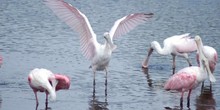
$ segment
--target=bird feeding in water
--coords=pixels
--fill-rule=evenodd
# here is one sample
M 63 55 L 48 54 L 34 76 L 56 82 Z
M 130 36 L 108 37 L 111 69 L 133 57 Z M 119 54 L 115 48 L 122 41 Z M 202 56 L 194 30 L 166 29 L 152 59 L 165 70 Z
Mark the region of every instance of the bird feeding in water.
M 116 45 L 113 43 L 113 39 L 121 36 L 127 33 L 133 29 L 137 26 L 144 23 L 148 19 L 153 17 L 153 13 L 138 13 L 130 14 L 121 18 L 116 21 L 115 22 L 113 26 L 109 32 L 105 32 L 104 35 L 105 43 L 103 44 L 98 43 L 97 40 L 96 35 L 93 30 L 91 26 L 87 17 L 80 11 L 78 9 L 67 3 L 62 0 L 45 0 L 45 4 L 63 21 L 72 29 L 79 33 L 80 38 L 81 50 L 83 54 L 87 59 L 91 60 L 91 67 L 93 71 L 94 75 L 93 79 L 93 83 L 95 86 L 95 75 L 96 71 L 103 71 L 103 69 L 106 73 L 106 79 L 107 77 L 107 67 L 108 67 L 112 52 L 116 49 Z
M 175 73 L 176 63 L 175 65 L 175 60 L 176 56 L 184 57 L 187 61 L 190 67 L 192 65 L 189 60 L 187 52 L 188 53 L 193 52 L 197 50 L 197 47 L 194 41 L 189 35 L 189 33 L 185 33 L 187 34 L 177 35 L 176 35 L 166 38 L 163 42 L 164 47 L 162 49 L 160 45 L 157 41 L 155 41 L 151 42 L 150 49 L 149 47 L 148 53 L 143 62 L 142 63 L 142 67 L 144 68 L 148 68 L 150 56 L 154 50 L 161 55 L 172 55 L 173 60 L 173 64 L 172 66 L 173 70 L 173 74 Z
M 166 90 L 175 90 L 181 92 L 180 105 L 181 109 L 183 106 L 183 100 L 184 92 L 188 91 L 187 103 L 187 107 L 191 106 L 190 105 L 190 97 L 192 89 L 195 89 L 200 83 L 204 81 L 205 81 L 208 77 L 211 82 L 215 82 L 216 80 L 212 73 L 211 72 L 209 66 L 208 59 L 205 57 L 203 49 L 202 50 L 203 44 L 201 38 L 198 36 L 196 36 L 195 39 L 196 44 L 197 44 L 198 51 L 200 58 L 199 56 L 199 61 L 201 65 L 199 66 L 193 66 L 184 68 L 180 70 L 175 74 L 169 78 L 167 82 L 165 83 L 164 88 Z
M 36 101 L 36 109 L 38 105 L 39 104 L 37 94 L 38 90 L 40 92 L 45 92 L 46 94 L 46 108 L 48 104 L 48 95 L 49 95 L 51 100 L 53 101 L 56 100 L 56 91 L 64 89 L 69 89 L 70 85 L 70 80 L 67 76 L 59 74 L 54 74 L 49 70 L 41 68 L 42 69 L 35 68 L 29 73 L 28 77 L 28 81 L 31 88 L 32 88 L 35 95 Z
M 204 45 L 202 49 L 204 53 L 204 55 L 207 59 L 209 63 L 209 67 L 212 74 L 213 74 L 218 60 L 218 56 L 217 52 L 213 47 L 205 45 L 205 47 Z M 200 66 L 199 59 L 199 55 L 198 50 L 196 56 L 196 57 L 198 65 Z M 204 86 L 204 82 L 202 82 L 202 89 L 200 90 L 203 90 Z M 212 85 L 210 81 L 210 91 L 212 89 Z

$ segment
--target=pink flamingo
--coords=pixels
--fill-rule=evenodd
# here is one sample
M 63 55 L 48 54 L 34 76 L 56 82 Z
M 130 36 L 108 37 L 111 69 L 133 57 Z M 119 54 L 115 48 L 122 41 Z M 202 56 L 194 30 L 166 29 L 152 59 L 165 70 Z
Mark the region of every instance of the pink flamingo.
M 48 94 L 49 94 L 52 101 L 55 100 L 56 100 L 56 95 L 55 91 L 61 90 L 64 89 L 69 89 L 70 85 L 70 80 L 67 76 L 59 74 L 54 74 L 50 71 L 46 69 L 42 69 L 34 68 L 29 74 L 28 79 L 30 87 L 32 88 L 35 95 L 36 101 L 36 109 L 38 105 L 37 91 L 46 93 L 46 106 L 47 108 L 48 100 Z
M 3 63 L 3 58 L 0 54 L 0 68 Z
M 211 73 L 214 73 L 215 67 L 217 63 L 218 59 L 218 55 L 217 52 L 213 47 L 209 46 L 203 46 L 203 49 L 202 47 L 204 54 L 204 56 L 208 59 L 209 65 L 209 66 Z M 198 65 L 200 65 L 199 60 L 199 53 L 197 52 L 196 58 L 197 56 L 197 61 Z M 204 86 L 204 81 L 202 84 L 202 90 Z M 210 83 L 210 90 L 211 88 L 211 81 Z
M 147 56 L 142 63 L 142 67 L 144 68 L 148 68 L 148 64 L 150 57 L 151 53 L 152 55 L 153 50 L 154 50 L 158 51 L 156 52 L 162 55 L 167 55 L 171 54 L 173 59 L 173 67 L 172 65 L 173 71 L 173 75 L 175 72 L 175 68 L 176 66 L 175 61 L 175 57 L 177 56 L 184 57 L 187 61 L 190 67 L 191 65 L 188 56 L 187 52 L 188 53 L 195 51 L 196 51 L 197 48 L 195 42 L 193 41 L 195 40 L 190 38 L 189 33 L 185 33 L 187 34 L 177 35 L 175 35 L 171 37 L 167 38 L 163 41 L 164 46 L 165 47 L 161 48 L 160 44 L 156 41 L 151 42 L 151 47 L 149 48 Z
M 113 38 L 116 38 L 123 35 L 127 33 L 133 29 L 137 26 L 144 23 L 147 20 L 153 16 L 153 13 L 145 14 L 147 13 L 136 13 L 125 16 L 122 18 L 117 20 L 114 24 L 110 31 L 104 33 L 104 37 L 106 42 L 103 44 L 98 43 L 97 40 L 96 35 L 93 30 L 91 26 L 87 17 L 81 12 L 78 9 L 67 3 L 62 0 L 45 0 L 45 3 L 58 17 L 79 34 L 80 38 L 81 49 L 84 56 L 88 59 L 92 61 L 91 67 L 93 71 L 94 75 L 93 76 L 93 83 L 95 86 L 95 75 L 96 71 L 101 71 L 105 70 L 106 74 L 106 79 L 107 77 L 107 68 L 109 64 L 112 52 L 116 47 L 113 42 Z
M 199 59 L 200 64 L 202 64 L 200 67 L 196 66 L 187 67 L 180 70 L 175 74 L 169 78 L 167 82 L 165 83 L 164 88 L 164 89 L 169 90 L 176 90 L 180 92 L 182 92 L 180 100 L 180 106 L 182 109 L 183 103 L 182 105 L 183 99 L 184 92 L 189 91 L 187 99 L 187 107 L 191 106 L 190 105 L 190 98 L 191 90 L 195 88 L 202 82 L 207 79 L 207 75 L 209 76 L 209 80 L 212 82 L 215 82 L 216 80 L 214 76 L 213 75 L 210 70 L 208 61 L 206 57 L 204 56 L 204 52 L 202 48 L 203 46 L 201 38 L 198 36 L 196 36 L 195 39 L 196 44 L 197 44 L 199 56 L 200 56 Z

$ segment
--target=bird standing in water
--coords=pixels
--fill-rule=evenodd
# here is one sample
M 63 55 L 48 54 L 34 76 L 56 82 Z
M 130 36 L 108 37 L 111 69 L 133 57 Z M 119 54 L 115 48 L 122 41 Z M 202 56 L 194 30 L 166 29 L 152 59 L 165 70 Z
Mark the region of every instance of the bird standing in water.
M 199 61 L 201 65 L 200 67 L 196 66 L 187 67 L 180 70 L 175 74 L 169 78 L 167 82 L 165 83 L 164 88 L 166 90 L 176 90 L 180 92 L 181 92 L 180 105 L 181 109 L 183 106 L 183 100 L 184 92 L 189 91 L 188 93 L 187 102 L 187 107 L 191 106 L 190 105 L 190 97 L 192 89 L 195 89 L 199 84 L 207 79 L 207 75 L 211 82 L 215 82 L 216 80 L 214 76 L 213 75 L 210 70 L 208 61 L 204 54 L 202 41 L 200 37 L 198 36 L 196 36 L 195 39 L 196 45 L 197 43 L 198 50 L 197 50 L 199 54 Z
M 69 89 L 70 85 L 70 80 L 67 76 L 59 74 L 54 74 L 50 71 L 46 69 L 41 69 L 35 68 L 29 73 L 28 77 L 28 81 L 31 88 L 32 88 L 35 95 L 36 101 L 36 108 L 37 108 L 39 103 L 38 101 L 37 92 L 45 92 L 46 94 L 46 107 L 47 109 L 48 101 L 48 93 L 52 101 L 56 100 L 56 91 L 64 89 Z
M 104 35 L 105 43 L 103 44 L 98 43 L 97 40 L 96 35 L 93 30 L 91 26 L 87 17 L 81 12 L 70 4 L 67 3 L 62 0 L 44 0 L 46 5 L 63 21 L 72 29 L 79 33 L 80 39 L 81 49 L 83 54 L 87 59 L 91 60 L 92 63 L 90 67 L 92 68 L 94 74 L 93 77 L 93 83 L 95 86 L 95 75 L 96 71 L 103 71 L 103 69 L 106 73 L 106 79 L 107 77 L 107 68 L 109 64 L 112 52 L 116 49 L 116 45 L 113 42 L 113 38 L 116 38 L 123 35 L 127 33 L 133 29 L 140 24 L 142 24 L 148 19 L 153 17 L 153 13 L 138 13 L 130 14 L 116 21 L 115 22 L 113 26 L 109 32 L 105 32 Z
M 149 48 L 147 56 L 142 63 L 142 67 L 144 68 L 148 68 L 148 64 L 150 57 L 154 49 L 155 51 L 161 55 L 167 55 L 171 54 L 173 59 L 173 66 L 172 64 L 173 71 L 173 75 L 175 72 L 175 68 L 176 66 L 175 61 L 175 57 L 177 56 L 184 57 L 187 61 L 190 67 L 192 65 L 189 60 L 187 52 L 188 53 L 198 50 L 197 49 L 196 45 L 193 38 L 192 40 L 188 33 L 185 34 L 179 35 L 175 35 L 171 37 L 165 39 L 163 42 L 164 47 L 162 49 L 160 45 L 157 41 L 155 41 L 151 42 L 151 47 Z
M 205 47 L 204 45 L 202 49 L 204 53 L 204 55 L 207 59 L 209 63 L 209 67 L 212 74 L 214 73 L 215 67 L 217 63 L 218 59 L 218 55 L 217 52 L 213 47 L 205 45 Z M 197 62 L 200 67 L 199 58 L 199 54 L 198 51 L 196 56 L 197 58 Z M 204 82 L 202 82 L 202 86 L 201 90 L 203 90 L 204 86 Z M 210 81 L 210 91 L 212 89 L 212 85 Z

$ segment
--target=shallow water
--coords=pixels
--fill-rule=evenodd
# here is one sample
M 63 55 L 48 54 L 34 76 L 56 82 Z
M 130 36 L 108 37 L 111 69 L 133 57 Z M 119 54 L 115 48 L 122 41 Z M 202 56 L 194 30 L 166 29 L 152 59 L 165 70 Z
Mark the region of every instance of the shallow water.
M 180 109 L 179 104 L 180 93 L 165 91 L 163 87 L 164 82 L 172 75 L 171 60 L 171 56 L 160 56 L 155 53 L 152 54 L 150 62 L 149 70 L 142 69 L 140 64 L 145 56 L 150 42 L 156 40 L 161 43 L 167 37 L 174 35 L 186 33 L 192 33 L 192 35 L 201 35 L 204 44 L 212 46 L 220 53 L 219 44 L 220 26 L 220 0 L 187 0 L 181 1 L 165 0 L 167 1 L 143 0 L 129 1 L 123 0 L 101 1 L 94 0 L 90 1 L 84 0 L 77 1 L 71 0 L 66 1 L 80 9 L 88 18 L 93 28 L 97 35 L 99 42 L 103 42 L 103 33 L 109 30 L 116 20 L 128 14 L 138 12 L 153 12 L 155 17 L 143 25 L 139 26 L 126 35 L 117 39 L 114 41 L 118 46 L 112 57 L 109 67 L 107 88 L 105 85 L 105 75 L 103 71 L 96 74 L 96 86 L 94 89 L 92 84 L 93 76 L 92 71 L 89 67 L 91 63 L 83 57 L 80 49 L 79 40 L 79 36 L 55 16 L 50 9 L 45 6 L 41 0 L 0 0 L 0 53 L 4 59 L 3 64 L 0 69 L 0 110 L 30 110 L 35 109 L 35 99 L 34 94 L 28 84 L 27 77 L 30 71 L 34 68 L 46 68 L 56 73 L 60 73 L 68 75 L 71 79 L 71 85 L 70 90 L 57 92 L 57 100 L 54 102 L 49 102 L 49 108 L 53 110 L 86 110 L 91 109 L 102 110 L 149 110 Z M 215 75 L 217 82 L 213 84 L 213 89 L 211 92 L 207 90 L 209 83 L 207 80 L 205 90 L 202 94 L 199 87 L 192 91 L 190 106 L 192 110 L 220 110 L 220 88 L 219 84 L 220 74 L 220 64 L 218 63 L 215 71 Z M 40 104 L 38 108 L 40 110 L 45 108 L 45 94 L 38 92 L 39 102 Z M 183 58 L 177 58 L 177 70 L 182 68 L 188 66 L 186 62 Z M 193 65 L 196 65 L 195 52 L 189 55 Z M 186 104 L 186 97 L 184 97 L 184 110 L 187 109 Z

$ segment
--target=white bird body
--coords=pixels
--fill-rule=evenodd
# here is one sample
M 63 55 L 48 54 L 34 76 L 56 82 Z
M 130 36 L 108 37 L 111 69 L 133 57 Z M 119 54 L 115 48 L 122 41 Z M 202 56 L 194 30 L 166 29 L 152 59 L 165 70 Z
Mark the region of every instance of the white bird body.
M 120 19 L 117 20 L 109 32 L 104 33 L 104 37 L 106 42 L 103 44 L 98 43 L 96 37 L 96 35 L 93 30 L 91 26 L 87 17 L 81 12 L 78 9 L 67 3 L 62 0 L 45 0 L 45 4 L 63 21 L 75 31 L 79 33 L 80 39 L 81 49 L 84 56 L 92 62 L 91 66 L 93 70 L 94 74 L 94 79 L 95 77 L 95 72 L 98 70 L 105 70 L 107 75 L 107 67 L 108 67 L 112 52 L 116 47 L 113 42 L 113 38 L 116 38 L 123 35 L 127 33 L 133 29 L 140 24 L 144 23 L 147 20 L 153 16 L 153 13 L 145 14 L 147 13 L 136 13 L 125 16 Z
M 212 73 L 214 72 L 215 68 L 216 65 L 218 60 L 218 56 L 217 52 L 213 47 L 205 45 L 204 47 L 203 45 L 203 49 L 202 47 L 204 54 L 204 55 L 208 60 L 209 62 L 209 66 Z M 197 62 L 200 66 L 199 61 L 199 54 L 197 51 Z
M 191 37 L 190 39 L 189 33 L 185 33 L 187 34 L 177 35 L 175 35 L 171 37 L 165 39 L 163 43 L 164 45 L 164 46 L 162 49 L 161 47 L 157 41 L 153 41 L 151 44 L 151 47 L 156 50 L 159 54 L 163 55 L 174 54 L 178 56 L 185 57 L 183 54 L 184 53 L 193 52 L 191 51 L 196 51 L 197 48 L 193 38 L 192 40 Z
M 48 98 L 48 93 L 52 101 L 56 100 L 56 91 L 65 89 L 69 89 L 70 85 L 70 80 L 67 76 L 59 74 L 54 74 L 49 70 L 42 68 L 36 68 L 31 71 L 30 72 L 28 76 L 28 80 L 29 84 L 33 91 L 35 95 L 36 101 L 36 109 L 38 105 L 37 91 L 46 93 L 46 106 L 47 108 Z
M 109 46 L 106 42 L 103 46 L 102 44 L 98 49 L 97 47 L 97 53 L 98 53 L 100 54 L 96 54 L 93 58 L 92 60 L 92 64 L 91 66 L 94 72 L 96 70 L 100 71 L 106 69 L 106 66 L 110 65 L 109 64 L 110 58 L 111 58 L 112 50 L 110 46 L 110 44 Z
M 205 46 L 202 47 L 203 52 L 205 57 L 207 58 L 209 65 L 210 70 L 213 75 L 218 59 L 218 55 L 217 52 L 213 47 L 205 45 Z M 199 53 L 197 50 L 197 56 L 196 54 L 197 60 L 197 62 L 200 67 L 199 56 L 200 58 Z M 204 81 L 202 84 L 201 90 L 203 90 L 204 86 Z M 210 81 L 210 91 L 212 89 L 212 85 Z
M 184 68 L 180 70 L 175 74 L 169 78 L 167 82 L 165 83 L 164 88 L 164 89 L 169 90 L 176 90 L 183 93 L 181 94 L 180 105 L 182 109 L 182 104 L 184 92 L 189 91 L 187 99 L 188 99 L 187 103 L 187 107 L 189 107 L 190 103 L 189 102 L 190 98 L 191 90 L 199 86 L 200 83 L 204 81 L 205 81 L 208 77 L 211 82 L 215 82 L 216 80 L 212 73 L 211 72 L 209 67 L 209 63 L 207 58 L 205 57 L 203 49 L 203 44 L 201 38 L 198 36 L 195 37 L 195 42 L 197 45 L 198 51 L 200 58 L 199 56 L 199 61 L 201 65 L 202 66 L 193 66 Z
M 52 72 L 46 69 L 41 69 L 35 68 L 37 69 L 32 70 L 29 75 L 28 77 L 29 81 L 29 83 L 32 89 L 36 92 L 39 90 L 41 92 L 49 92 L 49 94 L 51 98 L 51 100 L 56 100 L 56 92 L 55 94 L 56 81 L 54 76 Z M 52 78 L 53 88 L 49 81 L 49 79 L 51 80 Z
M 151 45 L 149 49 L 147 57 L 146 57 L 142 63 L 142 67 L 144 68 L 148 68 L 148 64 L 150 57 L 151 53 L 152 55 L 153 50 L 156 50 L 156 52 L 162 55 L 172 55 L 173 57 L 173 69 L 175 69 L 175 57 L 177 56 L 184 57 L 187 61 L 190 66 L 191 66 L 191 64 L 189 60 L 187 52 L 188 53 L 198 50 L 195 42 L 193 41 L 195 40 L 190 38 L 189 33 L 185 33 L 187 34 L 177 35 L 176 35 L 166 38 L 163 43 L 164 47 L 162 49 L 160 45 L 157 41 L 155 41 L 151 42 Z

